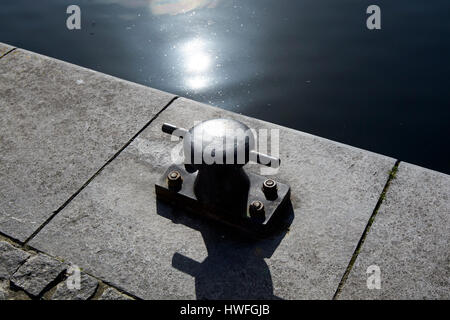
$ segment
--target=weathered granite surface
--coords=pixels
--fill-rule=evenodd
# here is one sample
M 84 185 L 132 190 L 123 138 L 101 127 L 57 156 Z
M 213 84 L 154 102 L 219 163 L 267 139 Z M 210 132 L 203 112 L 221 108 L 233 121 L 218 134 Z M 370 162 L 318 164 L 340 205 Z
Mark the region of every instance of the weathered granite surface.
M 35 297 L 40 296 L 47 287 L 54 281 L 65 271 L 66 267 L 63 263 L 46 255 L 39 254 L 28 259 L 13 275 L 10 280 L 12 284 L 18 288 L 22 289 L 29 294 Z
M 4 56 L 7 53 L 14 48 L 14 47 L 7 44 L 1 43 L 0 41 L 0 58 Z
M 401 163 L 396 177 L 392 182 L 354 266 L 340 296 L 341 299 L 450 299 L 450 253 L 449 249 L 450 237 L 450 176 L 406 163 Z M 372 265 L 377 265 L 381 272 L 381 289 L 368 289 L 366 283 L 370 274 L 366 274 L 367 268 Z
M 0 300 L 30 300 L 30 296 L 35 299 L 56 300 L 86 300 L 95 298 L 103 300 L 133 300 L 133 298 L 128 296 L 109 286 L 103 284 L 103 292 L 99 288 L 100 284 L 98 280 L 91 276 L 81 271 L 78 284 L 77 273 L 79 270 L 76 265 L 72 265 L 73 268 L 67 268 L 64 276 L 63 273 L 65 265 L 61 272 L 62 263 L 45 255 L 37 255 L 31 251 L 31 253 L 6 241 L 0 241 Z M 29 264 L 18 270 L 21 265 L 24 264 L 27 259 L 31 260 Z M 14 273 L 15 276 L 10 283 L 10 278 Z M 45 294 L 42 295 L 42 288 L 45 288 Z M 24 291 L 27 290 L 28 294 Z
M 183 298 L 269 298 L 300 299 L 307 298 L 332 299 L 337 287 L 381 193 L 395 160 L 314 136 L 239 115 L 184 99 L 178 99 L 153 122 L 31 241 L 30 245 L 53 255 L 74 261 L 88 272 L 138 297 L 158 299 Z M 241 120 L 253 128 L 280 129 L 280 157 L 283 163 L 275 178 L 292 186 L 292 206 L 295 212 L 295 217 L 288 233 L 262 241 L 248 241 L 216 225 L 175 210 L 155 200 L 154 184 L 170 162 L 170 152 L 177 142 L 171 142 L 169 136 L 160 132 L 163 121 L 189 128 L 197 121 L 217 117 L 228 117 Z M 261 166 L 251 164 L 248 170 L 257 171 Z
M 7 288 L 5 288 L 5 287 L 1 281 L 0 282 L 0 300 L 7 300 L 8 295 L 7 292 Z
M 8 280 L 0 280 L 0 300 L 30 300 L 30 298 L 27 294 L 20 290 L 18 291 L 14 290 L 10 288 L 10 285 Z
M 84 185 L 96 172 L 164 107 L 174 96 L 170 94 L 122 80 L 20 49 L 16 50 L 0 59 L 0 231 L 8 236 L 23 242 L 29 237 L 62 205 Z
M 91 298 L 95 293 L 100 283 L 94 278 L 82 272 L 81 271 L 80 278 L 80 289 L 75 288 L 71 288 L 67 285 L 66 281 L 62 281 L 62 282 L 58 284 L 55 292 L 50 299 L 55 300 L 86 300 Z
M 23 263 L 30 257 L 30 254 L 26 252 L 15 247 L 9 243 L 4 241 L 0 241 L 0 280 L 8 280 L 19 267 Z
M 113 288 L 109 287 L 105 289 L 105 290 L 100 297 L 99 300 L 133 300 L 132 298 L 119 292 L 119 291 Z

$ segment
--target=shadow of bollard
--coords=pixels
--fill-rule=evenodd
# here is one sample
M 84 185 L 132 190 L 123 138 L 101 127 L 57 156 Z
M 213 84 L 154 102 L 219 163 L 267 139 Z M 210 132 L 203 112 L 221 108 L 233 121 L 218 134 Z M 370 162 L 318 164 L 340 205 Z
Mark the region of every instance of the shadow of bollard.
M 216 222 L 197 216 L 189 215 L 182 211 L 173 208 L 157 200 L 157 213 L 162 216 L 171 220 L 175 223 L 181 224 L 201 232 L 208 254 L 204 262 L 198 262 L 177 252 L 173 255 L 172 266 L 178 270 L 190 275 L 195 278 L 196 298 L 201 300 L 218 299 L 280 299 L 273 294 L 273 286 L 271 273 L 265 259 L 271 257 L 288 231 L 288 227 L 292 222 L 294 215 L 291 203 L 286 206 L 285 214 L 278 220 L 279 232 L 264 239 L 251 239 L 233 229 L 225 227 Z

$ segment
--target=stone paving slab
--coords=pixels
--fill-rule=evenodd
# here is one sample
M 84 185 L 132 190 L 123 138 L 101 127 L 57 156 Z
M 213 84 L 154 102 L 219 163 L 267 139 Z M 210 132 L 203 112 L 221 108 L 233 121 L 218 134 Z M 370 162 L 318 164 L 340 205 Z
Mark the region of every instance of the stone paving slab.
M 25 292 L 21 291 L 17 291 L 10 288 L 10 286 L 9 281 L 5 280 L 0 280 L 0 301 L 3 300 L 30 300 L 30 298 Z
M 20 266 L 23 263 L 30 257 L 30 254 L 24 251 L 17 248 L 5 241 L 0 241 L 0 280 L 9 280 L 13 274 Z
M 378 212 L 360 253 L 339 298 L 344 299 L 450 299 L 450 253 L 449 249 L 450 237 L 450 176 L 406 163 L 400 163 L 396 178 L 392 181 L 383 203 Z M 380 267 L 381 277 L 381 289 L 367 289 L 367 279 L 372 274 L 366 274 L 367 268 L 372 265 Z
M 30 245 L 50 254 L 73 261 L 90 273 L 124 291 L 138 297 L 151 299 L 280 298 L 287 299 L 332 298 L 382 191 L 396 160 L 314 136 L 239 115 L 184 99 L 177 99 L 154 121 L 31 241 Z M 170 162 L 170 150 L 179 143 L 170 141 L 170 137 L 160 131 L 163 121 L 188 128 L 196 121 L 227 116 L 242 121 L 253 128 L 280 129 L 280 156 L 283 165 L 275 178 L 291 185 L 293 206 L 295 217 L 288 233 L 261 241 L 250 241 L 239 238 L 234 233 L 198 218 L 185 214 L 156 201 L 153 186 Z M 249 169 L 258 173 L 259 165 L 251 165 Z
M 7 44 L 1 43 L 0 41 L 0 58 L 14 48 L 14 47 Z
M 38 254 L 29 259 L 14 273 L 10 280 L 13 285 L 23 290 L 34 297 L 40 296 L 48 286 L 60 276 L 66 269 L 66 265 L 57 260 L 42 254 Z
M 80 274 L 80 279 L 79 288 L 74 287 L 70 289 L 66 282 L 67 281 L 63 281 L 57 285 L 55 292 L 52 296 L 50 300 L 86 300 L 91 298 L 95 293 L 99 285 L 98 280 L 82 272 Z
M 109 287 L 105 289 L 105 290 L 100 297 L 99 300 L 133 300 L 132 298 L 119 292 L 119 291 L 113 288 Z
M 115 300 L 129 300 L 133 298 L 121 293 L 108 285 L 102 284 L 95 278 L 83 272 L 79 273 L 80 277 L 78 282 L 76 269 L 73 264 L 66 263 L 69 267 L 64 274 L 60 272 L 60 276 L 54 277 L 55 273 L 57 274 L 61 267 L 65 268 L 62 263 L 48 256 L 36 254 L 36 252 L 28 251 L 22 246 L 5 241 L 2 241 L 0 236 L 0 300 L 29 300 L 29 298 L 51 300 L 86 300 L 90 299 Z M 30 294 L 36 288 L 35 296 Z M 28 295 L 24 290 L 31 291 Z M 15 275 L 11 281 L 12 275 Z M 45 289 L 45 293 L 41 292 Z
M 0 59 L 0 232 L 23 242 L 29 237 L 92 176 L 166 105 L 174 96 L 170 94 L 122 80 L 20 49 L 17 49 Z

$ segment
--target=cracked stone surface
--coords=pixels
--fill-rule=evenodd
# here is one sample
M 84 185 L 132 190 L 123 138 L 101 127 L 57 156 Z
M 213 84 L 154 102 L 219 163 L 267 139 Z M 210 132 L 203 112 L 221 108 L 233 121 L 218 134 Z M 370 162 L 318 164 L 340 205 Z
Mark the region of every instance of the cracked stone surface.
M 22 250 L 15 247 L 9 243 L 4 241 L 0 241 L 0 280 L 8 280 L 21 264 L 30 257 L 30 254 Z
M 58 284 L 56 290 L 51 299 L 54 300 L 86 300 L 90 298 L 94 295 L 99 283 L 96 279 L 82 272 L 81 271 L 80 278 L 80 289 L 75 288 L 71 288 L 67 285 L 66 280 Z
M 402 162 L 381 206 L 340 296 L 341 299 L 450 299 L 450 253 L 449 249 L 450 237 L 450 176 Z M 368 277 L 374 275 L 365 273 L 370 265 L 376 265 L 380 268 L 381 276 L 381 288 L 369 290 L 367 286 Z
M 119 292 L 119 291 L 113 288 L 109 287 L 107 288 L 106 288 L 100 297 L 99 300 L 133 300 L 132 298 Z
M 39 254 L 27 260 L 14 274 L 11 278 L 11 282 L 17 287 L 23 290 L 29 294 L 36 297 L 42 294 L 47 287 L 63 273 L 66 268 L 64 264 L 57 260 L 42 254 Z
M 14 47 L 7 44 L 1 43 L 0 41 L 0 58 L 9 51 L 14 48 Z
M 208 106 L 185 99 L 177 99 L 112 162 L 29 243 L 32 247 L 75 262 L 88 272 L 124 291 L 145 299 L 196 299 L 239 298 L 328 299 L 332 298 L 382 191 L 396 160 L 314 136 Z M 184 127 L 192 127 L 194 121 L 226 117 L 242 121 L 252 128 L 279 129 L 281 168 L 272 178 L 291 185 L 292 192 L 292 205 L 295 215 L 289 233 L 260 241 L 244 240 L 231 231 L 156 201 L 154 191 L 154 185 L 171 161 L 171 149 L 181 144 L 160 131 L 163 121 Z M 248 165 L 248 170 L 259 173 L 260 165 Z
M 0 59 L 0 231 L 12 238 L 23 242 L 29 237 L 94 174 L 174 97 L 173 95 L 122 80 L 70 64 L 20 49 L 16 50 Z M 0 51 L 8 48 L 2 45 Z

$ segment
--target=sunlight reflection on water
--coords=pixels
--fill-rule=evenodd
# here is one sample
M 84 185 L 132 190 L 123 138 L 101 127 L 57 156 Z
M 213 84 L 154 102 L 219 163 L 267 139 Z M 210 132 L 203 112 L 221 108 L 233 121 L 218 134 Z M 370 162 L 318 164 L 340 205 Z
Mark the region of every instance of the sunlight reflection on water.
M 196 9 L 205 8 L 212 8 L 216 7 L 220 0 L 148 0 L 152 13 L 156 15 L 163 15 L 165 14 L 174 15 L 182 13 L 186 13 Z
M 183 44 L 179 53 L 181 55 L 181 59 L 185 68 L 185 83 L 190 89 L 199 90 L 207 87 L 211 81 L 212 73 L 211 66 L 212 62 L 211 56 L 207 50 L 206 47 L 205 41 L 199 38 L 195 38 Z
M 407 6 L 393 0 L 383 4 L 382 30 L 376 32 L 367 30 L 365 22 L 369 0 L 343 0 L 337 5 L 335 0 L 245 0 L 79 0 L 82 10 L 82 30 L 68 31 L 65 23 L 66 1 L 56 0 L 37 1 L 21 0 L 0 0 L 0 41 L 191 99 L 384 154 L 440 171 L 450 172 L 448 157 L 450 150 L 448 139 L 435 139 L 450 135 L 448 126 L 450 98 L 448 91 L 450 44 L 442 39 L 450 39 L 450 26 L 446 14 L 450 9 L 449 0 L 438 0 L 428 3 L 418 0 L 410 0 Z

